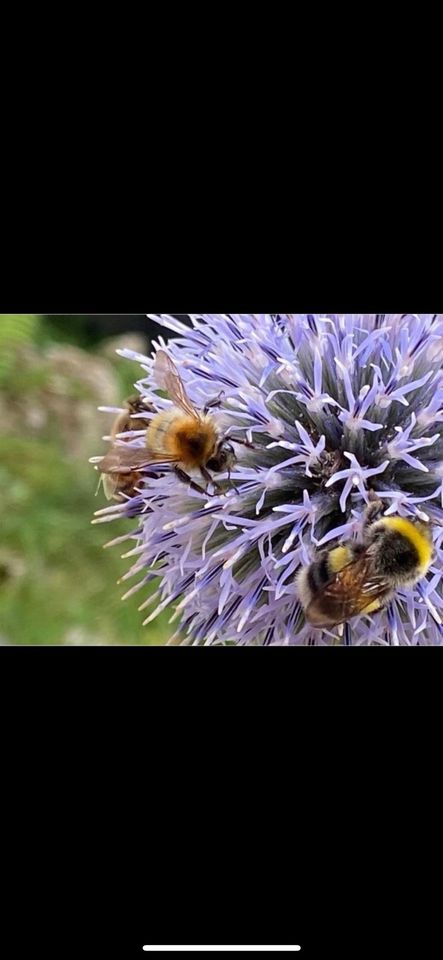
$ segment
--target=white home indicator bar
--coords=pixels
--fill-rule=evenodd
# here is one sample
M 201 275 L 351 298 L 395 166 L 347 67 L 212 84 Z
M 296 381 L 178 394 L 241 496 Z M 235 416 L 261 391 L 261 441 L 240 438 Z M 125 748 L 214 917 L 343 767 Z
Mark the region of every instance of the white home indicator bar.
M 237 946 L 204 946 L 200 945 L 196 946 L 152 946 L 144 945 L 143 950 L 148 952 L 150 951 L 154 952 L 158 951 L 165 952 L 191 952 L 195 951 L 199 952 L 212 951 L 222 952 L 226 951 L 241 952 L 253 952 L 257 951 L 264 952 L 292 952 L 301 950 L 300 945 L 284 946 L 247 946 L 243 945 Z

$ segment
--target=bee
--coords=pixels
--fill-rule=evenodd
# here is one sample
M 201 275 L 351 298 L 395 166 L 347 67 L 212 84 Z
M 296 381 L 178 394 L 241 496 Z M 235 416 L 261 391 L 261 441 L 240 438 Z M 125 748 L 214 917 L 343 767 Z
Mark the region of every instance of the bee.
M 156 463 L 173 465 L 177 477 L 197 491 L 204 493 L 209 492 L 190 477 L 187 471 L 198 468 L 207 484 L 213 481 L 209 471 L 218 472 L 227 471 L 228 475 L 236 459 L 233 446 L 219 432 L 213 418 L 207 411 L 221 403 L 220 395 L 207 403 L 202 412 L 198 411 L 189 398 L 176 366 L 164 350 L 158 350 L 153 367 L 157 386 L 167 392 L 173 404 L 171 409 L 157 413 L 149 422 L 146 430 L 145 445 L 139 448 L 130 447 L 122 443 L 114 444 L 111 450 L 98 465 L 99 470 L 110 477 L 130 475 Z M 252 443 L 242 438 L 232 438 L 233 442 L 253 447 Z
M 111 438 L 114 443 L 117 435 L 128 431 L 148 429 L 149 421 L 137 415 L 147 411 L 155 413 L 154 406 L 137 394 L 128 398 L 125 402 L 126 409 L 117 415 L 111 429 Z M 143 475 L 138 471 L 134 470 L 129 472 L 115 473 L 109 473 L 102 472 L 102 478 L 104 491 L 108 500 L 113 499 L 121 501 L 136 494 L 136 488 Z
M 320 553 L 313 563 L 302 569 L 297 579 L 298 594 L 308 622 L 318 628 L 335 626 L 361 614 L 367 614 L 380 610 L 390 601 L 398 588 L 413 586 L 425 575 L 436 556 L 432 541 L 432 528 L 430 523 L 417 519 L 406 519 L 400 516 L 380 517 L 385 507 L 380 500 L 373 500 L 367 507 L 363 530 L 363 542 L 344 544 Z

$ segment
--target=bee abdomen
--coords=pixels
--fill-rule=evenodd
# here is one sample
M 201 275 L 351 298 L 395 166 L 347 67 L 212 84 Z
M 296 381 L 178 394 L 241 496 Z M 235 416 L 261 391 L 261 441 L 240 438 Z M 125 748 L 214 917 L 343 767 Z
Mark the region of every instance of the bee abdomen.
M 319 589 L 324 587 L 327 582 L 331 579 L 331 574 L 328 562 L 328 557 L 326 554 L 325 556 L 311 564 L 307 572 L 308 585 L 312 592 L 313 593 L 317 593 Z
M 313 598 L 321 596 L 325 588 L 345 566 L 354 559 L 359 548 L 355 546 L 341 545 L 319 555 L 309 566 L 302 569 L 297 578 L 299 597 L 305 610 Z

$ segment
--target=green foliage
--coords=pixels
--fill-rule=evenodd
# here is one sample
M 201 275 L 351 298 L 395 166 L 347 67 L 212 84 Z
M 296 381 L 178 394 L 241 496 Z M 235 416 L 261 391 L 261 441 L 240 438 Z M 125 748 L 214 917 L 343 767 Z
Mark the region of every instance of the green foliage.
M 0 388 L 6 380 L 14 363 L 17 348 L 23 345 L 33 342 L 37 335 L 40 322 L 40 315 L 32 314 L 0 314 Z
M 39 341 L 43 344 L 55 342 L 66 342 L 84 348 L 90 348 L 98 340 L 94 334 L 90 316 L 74 315 L 45 315 L 42 320 L 39 332 Z
M 121 596 L 137 579 L 117 585 L 117 581 L 127 572 L 131 561 L 120 557 L 133 543 L 103 551 L 106 541 L 135 529 L 135 520 L 93 526 L 90 522 L 94 511 L 106 505 L 102 492 L 95 498 L 98 476 L 87 462 L 86 448 L 94 439 L 84 433 L 87 425 L 76 414 L 90 404 L 92 426 L 99 397 L 90 392 L 89 386 L 68 373 L 54 383 L 57 372 L 47 361 L 47 348 L 56 343 L 68 343 L 99 356 L 102 346 L 95 333 L 93 317 L 50 317 L 33 314 L 0 315 L 0 420 L 0 485 L 2 492 L 2 532 L 0 542 L 0 643 L 27 644 L 164 644 L 171 632 L 167 614 L 144 628 L 138 606 L 148 595 L 147 589 L 122 603 Z M 133 392 L 133 365 L 117 358 L 111 360 L 122 399 Z M 43 419 L 27 420 L 28 411 L 45 413 Z M 97 416 L 97 439 L 105 429 L 105 422 Z M 75 457 L 72 442 L 78 440 Z
M 116 582 L 128 568 L 128 561 L 121 559 L 119 548 L 101 549 L 106 541 L 134 528 L 134 521 L 121 522 L 117 525 L 90 525 L 92 511 L 103 504 L 93 497 L 96 479 L 92 470 L 61 458 L 56 444 L 25 438 L 0 438 L 0 484 L 3 492 L 2 537 L 0 552 L 0 636 L 3 642 L 23 644 L 97 643 L 110 644 L 156 644 L 165 642 L 169 632 L 165 617 L 144 628 L 136 597 L 122 603 L 120 597 L 131 584 L 117 586 Z M 7 559 L 11 556 L 20 560 L 18 573 L 8 569 Z M 141 592 L 139 603 L 148 593 Z

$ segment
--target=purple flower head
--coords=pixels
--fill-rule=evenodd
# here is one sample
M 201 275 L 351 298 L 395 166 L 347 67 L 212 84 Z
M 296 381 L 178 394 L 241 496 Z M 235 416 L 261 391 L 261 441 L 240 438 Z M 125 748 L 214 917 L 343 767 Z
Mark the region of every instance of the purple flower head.
M 175 335 L 173 340 L 156 342 L 152 359 L 127 350 L 118 352 L 142 369 L 135 388 L 157 411 L 170 410 L 172 401 L 160 391 L 152 370 L 157 349 L 166 350 L 178 370 L 191 401 L 199 409 L 219 395 L 220 403 L 209 410 L 219 431 L 234 446 L 236 462 L 230 473 L 211 474 L 218 485 L 207 487 L 198 472 L 191 475 L 201 488 L 194 489 L 178 477 L 172 464 L 143 469 L 134 495 L 97 512 L 95 523 L 134 516 L 137 528 L 111 543 L 127 542 L 132 566 L 123 579 L 134 581 L 125 598 L 155 581 L 158 589 L 140 604 L 148 623 L 167 607 L 171 613 L 171 641 L 188 644 L 409 645 L 443 644 L 443 596 L 441 575 L 443 551 L 443 315 L 360 314 L 338 315 L 261 314 L 190 315 L 190 324 L 166 315 L 152 317 Z M 434 525 L 436 558 L 426 576 L 414 588 L 398 590 L 389 606 L 378 613 L 356 617 L 340 627 L 319 630 L 306 623 L 294 582 L 300 567 L 313 560 L 318 547 L 360 537 L 369 491 L 375 491 L 385 505 L 385 515 L 429 518 Z M 125 440 L 135 448 L 144 446 L 145 434 L 135 431 Z M 236 438 L 248 441 L 252 446 L 236 443 Z

